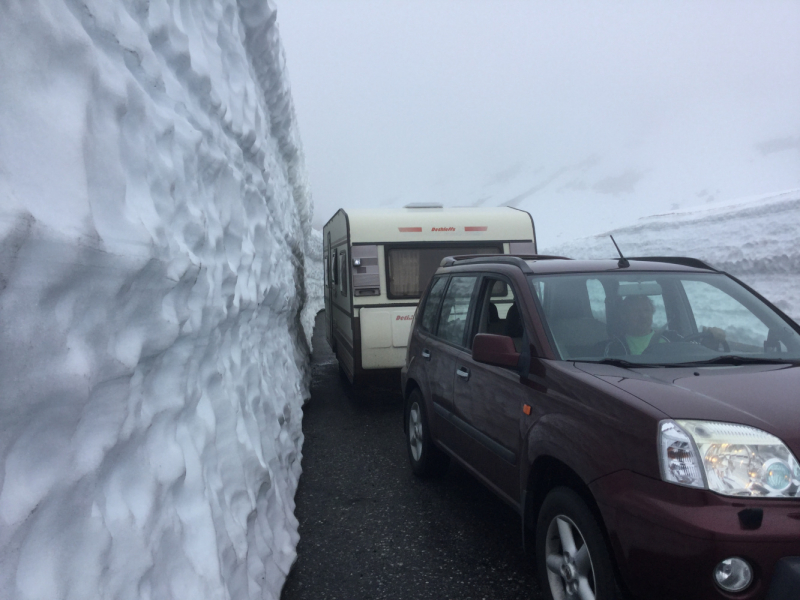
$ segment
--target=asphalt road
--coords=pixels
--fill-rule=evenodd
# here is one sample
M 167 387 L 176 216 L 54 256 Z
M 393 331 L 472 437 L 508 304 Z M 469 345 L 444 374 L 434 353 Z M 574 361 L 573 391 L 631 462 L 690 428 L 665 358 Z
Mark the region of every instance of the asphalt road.
M 324 337 L 324 313 L 319 313 L 314 334 L 311 398 L 304 408 L 303 471 L 296 496 L 296 515 L 299 521 L 298 556 L 282 592 L 281 600 L 431 599 L 492 600 L 541 598 L 531 550 L 523 553 L 519 516 L 460 467 L 452 465 L 442 480 L 420 480 L 412 475 L 408 462 L 402 425 L 402 400 L 398 381 L 388 381 L 355 391 L 339 375 L 337 362 Z

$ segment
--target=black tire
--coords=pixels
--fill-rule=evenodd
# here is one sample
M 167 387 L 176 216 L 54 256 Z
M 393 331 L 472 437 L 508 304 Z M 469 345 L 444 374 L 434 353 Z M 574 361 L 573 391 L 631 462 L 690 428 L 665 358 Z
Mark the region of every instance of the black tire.
M 342 383 L 345 387 L 345 389 L 355 389 L 359 388 L 360 381 L 354 376 L 352 382 L 345 368 L 342 361 L 337 354 L 336 359 L 337 357 L 339 375 Z
M 406 442 L 410 464 L 413 472 L 417 476 L 422 478 L 444 475 L 449 465 L 449 457 L 445 454 L 433 443 L 424 408 L 424 400 L 419 390 L 415 389 L 409 396 L 406 414 Z
M 545 499 L 538 516 L 536 532 L 536 559 L 538 573 L 543 592 L 548 600 L 584 599 L 593 598 L 597 600 L 617 600 L 621 597 L 614 568 L 607 544 L 597 520 L 582 498 L 571 489 L 564 487 L 553 488 Z M 571 544 L 572 548 L 565 547 Z
M 349 387 L 350 383 L 350 382 L 346 372 L 341 362 L 338 358 L 338 356 L 337 355 L 338 370 L 339 376 L 343 383 L 346 383 Z

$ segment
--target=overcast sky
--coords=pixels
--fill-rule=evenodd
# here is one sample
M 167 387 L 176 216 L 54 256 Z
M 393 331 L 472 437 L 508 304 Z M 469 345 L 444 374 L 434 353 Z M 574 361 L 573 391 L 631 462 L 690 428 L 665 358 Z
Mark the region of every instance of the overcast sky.
M 519 0 L 278 0 L 278 24 L 282 35 L 315 205 L 314 225 L 319 228 L 339 207 L 398 206 L 414 201 L 437 200 L 447 205 L 515 205 L 532 212 L 541 240 L 555 241 L 593 233 L 660 211 L 800 187 L 800 1 L 747 0 L 644 2 L 530 2 Z

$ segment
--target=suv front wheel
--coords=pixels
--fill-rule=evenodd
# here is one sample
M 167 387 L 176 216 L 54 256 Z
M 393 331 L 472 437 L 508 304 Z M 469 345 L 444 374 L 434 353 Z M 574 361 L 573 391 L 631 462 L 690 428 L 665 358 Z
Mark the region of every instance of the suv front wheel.
M 539 578 L 548 599 L 557 600 L 577 599 L 584 600 L 616 600 L 620 597 L 614 571 L 605 540 L 596 519 L 582 498 L 570 488 L 559 487 L 552 490 L 546 497 L 539 514 L 536 531 L 536 559 Z
M 449 464 L 449 457 L 434 445 L 423 407 L 423 399 L 420 390 L 416 389 L 410 394 L 407 415 L 407 444 L 409 460 L 413 473 L 419 477 L 440 476 L 444 474 Z

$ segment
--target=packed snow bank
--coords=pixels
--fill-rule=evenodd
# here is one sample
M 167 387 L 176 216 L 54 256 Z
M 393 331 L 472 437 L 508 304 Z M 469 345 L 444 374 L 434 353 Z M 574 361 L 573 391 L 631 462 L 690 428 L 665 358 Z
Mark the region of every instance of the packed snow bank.
M 797 235 L 800 230 L 800 189 L 783 193 L 722 203 L 705 210 L 691 210 L 649 217 L 630 225 L 595 236 L 541 249 L 542 253 L 563 255 L 575 258 L 605 258 L 618 256 L 608 235 L 613 235 L 625 256 L 686 256 L 698 258 L 741 279 L 766 297 L 794 319 L 800 322 L 800 242 Z
M 304 274 L 305 276 L 306 302 L 301 315 L 302 325 L 307 337 L 307 344 L 311 347 L 314 324 L 317 313 L 324 308 L 323 286 L 324 282 L 323 265 L 323 239 L 321 230 L 312 229 L 307 239 Z
M 297 532 L 293 498 L 300 472 L 301 418 L 308 348 L 299 316 L 303 304 L 313 304 L 303 280 L 306 249 L 319 245 L 309 229 L 311 207 L 274 8 L 267 0 L 199 0 L 187 3 L 90 0 L 10 0 L 0 4 L 0 434 L 0 597 L 24 600 L 276 598 L 295 555 Z

